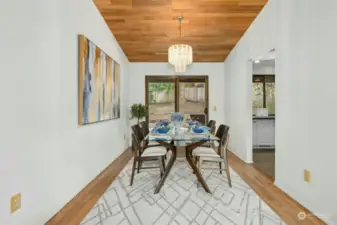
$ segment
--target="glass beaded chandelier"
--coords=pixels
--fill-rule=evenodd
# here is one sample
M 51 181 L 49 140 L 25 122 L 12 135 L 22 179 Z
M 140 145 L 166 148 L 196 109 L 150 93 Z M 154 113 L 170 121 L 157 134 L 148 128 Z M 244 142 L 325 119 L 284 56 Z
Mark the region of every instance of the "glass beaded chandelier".
M 175 70 L 175 72 L 181 73 L 182 72 L 186 72 L 186 69 L 188 65 L 192 63 L 193 59 L 193 50 L 191 46 L 186 44 L 174 44 L 176 45 L 171 45 L 168 49 L 168 62 L 174 66 Z M 181 37 L 181 23 L 184 17 L 180 16 L 176 19 L 179 21 L 179 25 L 180 35 Z

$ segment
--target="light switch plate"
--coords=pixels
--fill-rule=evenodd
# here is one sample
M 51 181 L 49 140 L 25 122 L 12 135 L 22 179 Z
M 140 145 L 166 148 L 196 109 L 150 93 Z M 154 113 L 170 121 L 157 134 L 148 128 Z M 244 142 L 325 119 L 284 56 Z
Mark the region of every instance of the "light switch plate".
M 216 106 L 213 106 L 213 111 L 216 111 Z
M 309 170 L 305 169 L 304 172 L 304 181 L 308 183 L 311 183 L 311 172 Z
M 11 213 L 13 213 L 20 209 L 21 207 L 21 194 L 19 193 L 11 197 L 10 205 L 10 209 Z

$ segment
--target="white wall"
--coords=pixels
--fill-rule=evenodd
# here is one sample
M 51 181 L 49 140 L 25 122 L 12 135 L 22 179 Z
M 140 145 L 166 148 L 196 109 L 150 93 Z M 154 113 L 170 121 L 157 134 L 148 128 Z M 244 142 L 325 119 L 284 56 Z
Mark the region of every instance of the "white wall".
M 337 1 L 329 0 L 322 3 L 316 0 L 283 0 L 269 2 L 248 31 L 230 55 L 225 62 L 226 87 L 226 104 L 226 120 L 233 126 L 238 127 L 233 148 L 242 159 L 249 160 L 251 128 L 250 113 L 250 96 L 235 90 L 250 90 L 247 84 L 247 80 L 250 75 L 247 61 L 263 55 L 272 48 L 276 48 L 276 185 L 313 212 L 319 215 L 330 224 L 337 223 L 336 207 L 337 197 L 337 167 L 335 162 L 337 157 L 335 137 L 337 124 L 337 107 L 335 103 L 337 96 L 335 88 L 337 69 L 335 61 L 337 49 L 336 41 L 337 37 L 336 23 L 337 17 Z M 309 185 L 303 181 L 303 171 L 306 167 L 312 172 L 312 181 Z M 240 113 L 243 109 L 247 109 L 246 113 Z M 234 89 L 228 89 L 231 85 Z
M 0 144 L 0 175 L 1 179 L 0 194 L 0 224 L 13 225 L 32 225 L 43 224 L 52 216 L 125 149 L 123 137 L 123 133 L 127 131 L 128 119 L 126 113 L 128 102 L 128 62 L 101 16 L 91 0 L 74 0 L 70 1 L 38 0 L 23 1 L 17 0 L 5 0 L 0 2 L 0 22 L 2 50 L 0 56 L 0 62 L 2 86 L 0 93 L 2 104 L 0 115 L 3 119 L 0 128 L 1 139 Z M 121 64 L 121 100 L 122 106 L 121 119 L 79 127 L 77 118 L 78 110 L 77 103 L 78 49 L 77 34 L 84 34 Z M 22 195 L 22 207 L 17 213 L 10 215 L 9 210 L 9 201 L 11 196 L 20 191 Z
M 180 75 L 209 75 L 209 118 L 217 121 L 217 124 L 223 123 L 225 122 L 224 117 L 225 110 L 224 107 L 224 63 L 194 63 L 187 69 L 186 73 Z M 131 78 L 130 89 L 130 105 L 137 103 L 145 103 L 145 75 L 154 75 L 158 76 L 163 75 L 176 75 L 172 67 L 167 63 L 130 63 Z M 216 106 L 216 111 L 213 111 L 213 106 Z
M 231 127 L 231 141 L 229 145 L 230 150 L 243 160 L 247 162 L 252 162 L 252 106 L 251 91 L 253 68 L 252 61 L 248 60 L 259 58 L 267 53 L 275 47 L 275 2 L 269 2 L 264 8 L 239 42 L 235 47 L 225 61 L 225 109 L 226 121 Z

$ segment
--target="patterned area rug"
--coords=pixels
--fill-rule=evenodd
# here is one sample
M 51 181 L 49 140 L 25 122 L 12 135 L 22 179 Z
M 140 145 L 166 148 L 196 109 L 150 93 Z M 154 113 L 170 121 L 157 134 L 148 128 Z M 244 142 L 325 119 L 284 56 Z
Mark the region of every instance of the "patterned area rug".
M 131 161 L 128 165 L 97 203 L 82 222 L 81 225 L 286 225 L 257 195 L 232 169 L 231 171 L 232 183 L 233 187 L 229 188 L 226 177 L 226 173 L 220 174 L 218 170 L 203 170 L 202 173 L 213 194 L 206 193 L 202 187 L 197 187 L 196 178 L 185 159 L 178 159 L 174 165 L 166 181 L 159 194 L 154 194 L 155 187 L 160 177 L 159 169 L 141 170 L 139 174 L 135 173 L 135 178 L 133 186 L 129 186 L 131 170 L 132 166 Z M 203 166 L 207 167 L 216 166 L 217 162 L 212 164 Z

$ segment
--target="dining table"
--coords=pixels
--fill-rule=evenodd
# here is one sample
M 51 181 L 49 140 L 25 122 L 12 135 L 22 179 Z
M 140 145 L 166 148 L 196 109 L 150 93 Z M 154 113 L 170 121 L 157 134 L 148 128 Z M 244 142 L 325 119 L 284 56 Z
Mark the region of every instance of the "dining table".
M 171 156 L 166 166 L 166 168 L 158 184 L 155 189 L 155 194 L 159 193 L 164 184 L 166 179 L 175 163 L 177 156 L 177 147 L 181 146 L 185 146 L 185 156 L 187 161 L 196 177 L 198 181 L 202 186 L 206 192 L 211 193 L 211 192 L 200 171 L 193 159 L 192 153 L 194 149 L 205 144 L 205 143 L 214 141 L 219 140 L 215 135 L 213 135 L 208 127 L 202 125 L 196 121 L 188 122 L 183 122 L 159 121 L 155 126 L 144 139 L 150 142 L 156 142 L 167 149 L 167 150 L 172 152 Z

